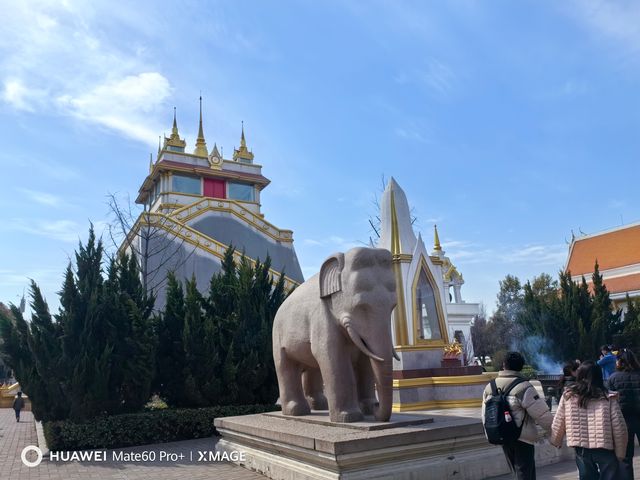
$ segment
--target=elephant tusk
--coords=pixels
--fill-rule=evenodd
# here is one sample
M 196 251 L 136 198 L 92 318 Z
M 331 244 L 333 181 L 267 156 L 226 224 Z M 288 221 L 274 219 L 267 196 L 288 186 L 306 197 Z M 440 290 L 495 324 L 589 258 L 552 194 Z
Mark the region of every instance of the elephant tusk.
M 347 321 L 345 326 L 350 337 L 354 344 L 365 354 L 374 360 L 381 362 L 385 360 L 371 352 L 365 344 L 358 333 L 351 326 Z
M 400 358 L 397 353 L 395 349 L 393 347 L 392 349 L 392 353 L 394 358 L 398 361 L 400 361 Z

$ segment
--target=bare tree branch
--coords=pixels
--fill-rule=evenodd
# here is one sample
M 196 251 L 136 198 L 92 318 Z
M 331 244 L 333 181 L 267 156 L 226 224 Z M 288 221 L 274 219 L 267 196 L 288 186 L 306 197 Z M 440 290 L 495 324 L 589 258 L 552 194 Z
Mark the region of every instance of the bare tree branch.
M 108 196 L 108 204 L 111 215 L 111 220 L 108 226 L 109 236 L 114 248 L 115 256 L 127 252 L 133 256 L 138 265 L 145 291 L 149 293 L 154 293 L 163 286 L 166 281 L 166 274 L 169 269 L 176 269 L 185 264 L 198 247 L 197 243 L 189 248 L 190 243 L 178 234 L 182 226 L 176 221 L 164 214 L 150 212 L 147 203 L 135 212 L 132 208 L 131 200 L 128 195 L 124 201 L 111 192 Z M 183 251 L 189 251 L 186 256 Z

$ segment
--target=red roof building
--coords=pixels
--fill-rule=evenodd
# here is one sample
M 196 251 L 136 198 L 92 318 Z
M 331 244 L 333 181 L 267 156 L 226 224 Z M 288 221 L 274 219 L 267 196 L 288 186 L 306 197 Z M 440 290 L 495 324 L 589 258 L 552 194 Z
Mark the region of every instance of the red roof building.
M 565 270 L 570 272 L 573 280 L 578 281 L 584 276 L 589 284 L 596 260 L 597 261 L 606 286 L 616 307 L 623 307 L 627 293 L 630 297 L 640 298 L 640 223 L 636 223 L 619 227 L 598 233 L 574 238 L 571 244 Z

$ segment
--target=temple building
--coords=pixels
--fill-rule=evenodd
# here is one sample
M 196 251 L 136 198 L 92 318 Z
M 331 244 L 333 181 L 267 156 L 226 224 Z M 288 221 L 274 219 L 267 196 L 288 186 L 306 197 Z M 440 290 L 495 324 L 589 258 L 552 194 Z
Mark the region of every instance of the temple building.
M 293 244 L 293 231 L 281 229 L 266 220 L 261 210 L 261 192 L 270 182 L 262 173 L 262 166 L 254 162 L 254 153 L 248 149 L 243 126 L 238 149 L 234 149 L 232 159 L 224 158 L 216 145 L 209 151 L 204 137 L 202 117 L 202 102 L 200 98 L 200 117 L 198 135 L 193 152 L 188 154 L 185 140 L 180 137 L 175 111 L 171 133 L 159 146 L 155 161 L 150 160 L 149 171 L 140 188 L 135 202 L 145 207 L 121 248 L 139 257 L 145 285 L 157 295 L 156 308 L 161 308 L 165 305 L 164 289 L 167 272 L 174 271 L 179 279 L 189 279 L 194 275 L 201 292 L 207 289 L 212 275 L 220 271 L 222 257 L 229 246 L 235 247 L 237 259 L 242 253 L 252 261 L 271 259 L 271 272 L 276 281 L 284 271 L 286 288 L 289 289 L 304 281 Z
M 570 272 L 572 280 L 579 282 L 584 275 L 586 281 L 590 284 L 596 261 L 615 308 L 624 308 L 626 304 L 626 297 L 640 299 L 640 223 L 635 223 L 614 228 L 598 233 L 572 238 L 567 261 L 564 271 Z
M 434 227 L 434 246 L 429 254 L 420 233 L 416 236 L 413 230 L 408 202 L 405 193 L 392 177 L 384 191 L 381 203 L 381 232 L 377 247 L 388 249 L 392 252 L 398 296 L 397 305 L 393 312 L 392 329 L 395 347 L 400 360 L 394 360 L 394 411 L 401 411 L 448 407 L 475 406 L 480 404 L 482 390 L 488 381 L 480 367 L 465 366 L 463 361 L 456 365 L 448 365 L 443 359 L 443 353 L 446 346 L 456 340 L 464 347 L 460 360 L 473 360 L 473 352 L 470 329 L 472 321 L 480 312 L 480 304 L 464 302 L 461 290 L 464 280 L 460 273 L 442 249 L 436 227 Z

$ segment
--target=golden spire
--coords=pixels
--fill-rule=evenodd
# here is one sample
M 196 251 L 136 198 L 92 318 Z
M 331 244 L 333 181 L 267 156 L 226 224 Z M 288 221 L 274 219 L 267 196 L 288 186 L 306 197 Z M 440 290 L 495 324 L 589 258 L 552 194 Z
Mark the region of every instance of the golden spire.
M 150 153 L 149 166 L 149 171 L 150 173 L 153 169 L 153 162 L 152 153 Z
M 392 189 L 390 199 L 391 221 L 391 253 L 396 256 L 400 255 L 402 251 L 399 228 L 396 209 L 395 206 L 395 197 L 394 192 Z
M 172 131 L 172 136 L 174 135 L 178 135 L 178 131 L 176 115 L 176 108 L 174 105 L 174 113 Z
M 173 124 L 171 134 L 169 138 L 165 137 L 165 141 L 164 148 L 171 147 L 175 147 L 170 150 L 178 151 L 183 151 L 186 146 L 186 142 L 180 138 L 178 129 L 177 125 L 176 112 L 176 107 L 174 107 L 174 113 Z
M 235 149 L 234 152 L 233 159 L 236 161 L 242 161 L 245 163 L 252 163 L 254 157 L 253 153 L 249 151 L 246 144 L 243 121 L 242 123 L 241 140 L 239 149 Z
M 193 153 L 198 156 L 203 157 L 208 157 L 208 151 L 206 145 L 206 143 L 203 132 L 202 117 L 202 98 L 201 95 L 199 99 L 200 103 L 200 107 L 199 128 L 198 135 L 195 146 L 196 145 L 195 149 Z
M 437 225 L 434 224 L 434 251 L 442 251 L 438 231 L 437 229 Z

